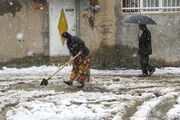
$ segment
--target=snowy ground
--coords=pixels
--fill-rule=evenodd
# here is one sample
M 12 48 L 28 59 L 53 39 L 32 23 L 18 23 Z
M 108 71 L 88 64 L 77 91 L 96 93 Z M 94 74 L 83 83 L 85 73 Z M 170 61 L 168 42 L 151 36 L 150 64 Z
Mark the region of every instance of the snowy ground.
M 43 66 L 39 67 L 35 67 L 19 69 L 4 67 L 0 72 L 0 120 L 180 120 L 180 68 L 167 68 L 157 69 L 152 77 L 140 78 L 137 76 L 142 72 L 138 70 L 91 70 L 91 78 L 90 82 L 86 82 L 86 86 L 82 89 L 76 89 L 77 83 L 76 81 L 72 87 L 70 87 L 64 84 L 63 81 L 68 79 L 71 71 L 71 67 L 66 67 L 62 70 L 53 78 L 49 82 L 48 86 L 45 88 L 40 88 L 39 85 L 42 79 L 46 78 L 58 69 L 58 67 L 52 66 Z

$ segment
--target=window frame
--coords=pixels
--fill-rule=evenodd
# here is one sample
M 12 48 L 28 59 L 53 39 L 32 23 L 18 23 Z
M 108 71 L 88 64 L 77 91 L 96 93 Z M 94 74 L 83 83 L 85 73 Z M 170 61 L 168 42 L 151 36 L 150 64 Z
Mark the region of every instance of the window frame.
M 121 12 L 124 13 L 169 13 L 180 12 L 180 0 L 155 0 L 156 1 L 155 3 L 158 1 L 158 5 L 157 7 L 149 7 L 148 5 L 149 3 L 147 2 L 150 2 L 150 5 L 152 5 L 151 2 L 151 0 L 121 0 Z M 133 7 L 126 7 L 126 5 L 129 6 L 131 5 L 128 5 L 131 3 L 138 5 Z M 144 8 L 144 1 L 146 5 Z M 155 4 L 154 4 L 154 6 L 157 5 Z M 128 4 L 125 3 L 129 3 L 129 4 Z M 174 1 L 174 3 L 172 2 Z M 174 4 L 174 6 L 172 5 Z M 178 3 L 178 7 L 177 5 Z M 148 7 L 146 7 L 147 5 Z

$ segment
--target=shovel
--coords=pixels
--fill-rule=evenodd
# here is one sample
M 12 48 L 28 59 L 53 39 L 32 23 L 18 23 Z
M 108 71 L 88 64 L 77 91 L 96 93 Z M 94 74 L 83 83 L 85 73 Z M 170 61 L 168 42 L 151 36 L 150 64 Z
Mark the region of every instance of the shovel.
M 47 86 L 48 82 L 48 80 L 49 80 L 54 76 L 61 70 L 70 63 L 81 54 L 78 54 L 74 57 L 73 57 L 72 61 L 69 61 L 67 62 L 55 72 L 46 79 L 45 78 L 41 81 L 40 86 L 40 87 Z

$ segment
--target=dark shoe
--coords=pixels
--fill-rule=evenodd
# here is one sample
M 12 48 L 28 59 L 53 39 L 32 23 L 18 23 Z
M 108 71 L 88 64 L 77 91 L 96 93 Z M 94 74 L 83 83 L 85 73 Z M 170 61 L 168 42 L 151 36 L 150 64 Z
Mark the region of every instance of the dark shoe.
M 70 86 L 74 83 L 70 80 L 71 81 L 64 81 L 64 83 Z
M 149 70 L 149 75 L 147 76 L 151 76 L 153 73 L 153 71 L 154 73 L 156 69 L 154 67 L 150 72 Z
M 80 82 L 82 83 L 78 83 L 80 84 L 76 87 L 79 88 L 83 88 L 85 84 L 83 83 L 85 82 Z
M 142 75 L 139 75 L 139 77 L 148 77 L 148 74 L 143 73 Z

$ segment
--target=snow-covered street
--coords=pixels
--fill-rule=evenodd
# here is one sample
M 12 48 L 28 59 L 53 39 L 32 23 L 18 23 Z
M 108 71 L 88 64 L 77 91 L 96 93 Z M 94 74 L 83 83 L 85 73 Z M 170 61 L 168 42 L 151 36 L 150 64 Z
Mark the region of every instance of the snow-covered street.
M 15 68 L 8 68 L 4 67 L 0 72 L 0 120 L 180 120 L 180 68 L 172 68 L 170 67 L 158 69 L 156 71 L 151 77 L 142 78 L 137 76 L 142 72 L 139 70 L 91 70 L 91 78 L 89 82 L 88 81 L 83 89 L 76 89 L 77 84 L 76 80 L 71 88 L 63 83 L 63 81 L 68 79 L 71 72 L 71 67 L 66 67 L 60 71 L 57 75 L 50 80 L 48 86 L 44 88 L 40 88 L 39 85 L 42 79 L 47 77 L 59 69 L 55 66 L 42 66 L 40 67 L 34 67 L 17 69 Z

